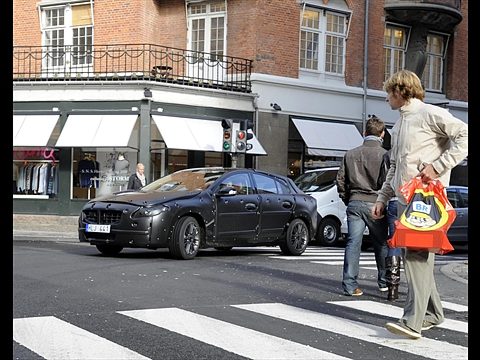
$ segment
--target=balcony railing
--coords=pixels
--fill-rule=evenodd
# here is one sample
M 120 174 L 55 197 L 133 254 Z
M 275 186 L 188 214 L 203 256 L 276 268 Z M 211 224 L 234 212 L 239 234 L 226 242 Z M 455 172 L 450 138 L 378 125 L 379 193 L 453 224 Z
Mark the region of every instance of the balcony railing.
M 84 82 L 107 81 L 134 81 L 143 80 L 240 92 L 251 93 L 251 83 L 250 79 L 252 64 L 252 60 L 210 53 L 200 52 L 148 44 L 117 44 L 115 45 L 76 46 L 48 46 L 44 47 L 14 46 L 13 51 L 13 81 L 80 81 Z

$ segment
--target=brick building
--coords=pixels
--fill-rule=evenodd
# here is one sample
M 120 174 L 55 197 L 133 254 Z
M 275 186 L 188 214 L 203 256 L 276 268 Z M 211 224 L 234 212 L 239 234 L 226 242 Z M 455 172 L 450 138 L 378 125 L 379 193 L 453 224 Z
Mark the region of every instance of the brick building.
M 14 126 L 13 181 L 14 213 L 32 213 L 76 215 L 88 198 L 125 188 L 127 175 L 134 171 L 136 162 L 143 162 L 149 181 L 184 167 L 226 165 L 248 166 L 294 176 L 309 168 L 338 164 L 345 151 L 361 143 L 363 127 L 369 114 L 375 114 L 393 126 L 398 114 L 386 105 L 381 83 L 394 71 L 407 67 L 421 75 L 427 92 L 426 101 L 446 107 L 456 116 L 467 122 L 468 96 L 468 1 L 342 0 L 132 0 L 127 2 L 112 0 L 13 0 L 13 90 Z M 221 119 L 232 119 L 235 131 L 245 119 L 253 121 L 252 150 L 231 154 L 222 150 Z M 459 184 L 466 180 L 464 166 L 459 173 Z

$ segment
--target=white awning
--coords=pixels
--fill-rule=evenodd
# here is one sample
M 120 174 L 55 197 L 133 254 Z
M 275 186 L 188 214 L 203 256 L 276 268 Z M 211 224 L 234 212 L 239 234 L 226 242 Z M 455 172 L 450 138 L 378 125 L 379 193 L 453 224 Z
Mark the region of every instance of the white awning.
M 13 146 L 16 147 L 22 146 L 23 147 L 46 147 L 60 115 L 13 115 Z
M 136 124 L 137 120 L 138 114 L 117 115 L 106 115 L 95 114 L 91 115 L 69 115 L 55 146 L 58 147 L 114 147 L 118 148 L 123 147 L 138 148 L 138 136 L 132 136 L 132 132 Z
M 220 121 L 178 117 L 155 115 L 151 115 L 167 147 L 173 149 L 178 149 L 202 151 L 222 152 L 222 145 L 223 129 Z M 248 130 L 254 137 L 247 141 L 252 145 L 252 149 L 247 151 L 247 154 L 260 155 L 266 155 L 265 151 L 252 131 Z M 238 124 L 234 124 L 234 131 L 239 126 Z
M 337 156 L 342 157 L 346 151 L 356 147 L 363 143 L 363 138 L 357 128 L 352 124 L 339 123 L 292 118 L 294 124 L 298 130 L 306 145 L 307 149 L 309 155 L 326 156 Z

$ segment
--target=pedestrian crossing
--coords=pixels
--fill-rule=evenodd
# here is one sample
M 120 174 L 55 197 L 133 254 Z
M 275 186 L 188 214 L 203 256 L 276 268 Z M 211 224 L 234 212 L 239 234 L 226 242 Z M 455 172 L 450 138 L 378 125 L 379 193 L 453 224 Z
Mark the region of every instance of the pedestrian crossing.
M 146 324 L 145 333 L 152 331 L 151 326 L 166 330 L 179 337 L 186 337 L 248 359 L 275 360 L 318 360 L 357 359 L 355 355 L 345 350 L 355 344 L 363 349 L 364 354 L 375 354 L 380 347 L 383 358 L 405 358 L 409 358 L 461 360 L 468 358 L 468 346 L 444 341 L 447 333 L 468 336 L 468 323 L 450 318 L 433 330 L 424 331 L 420 340 L 403 339 L 390 333 L 382 325 L 387 321 L 394 321 L 402 315 L 402 308 L 396 305 L 368 300 L 355 300 L 329 301 L 324 305 L 333 306 L 327 311 L 315 311 L 297 305 L 273 302 L 247 303 L 216 307 L 206 315 L 203 308 L 179 308 L 175 307 L 123 310 L 115 313 L 126 317 L 128 323 L 135 322 L 135 326 L 121 330 L 127 332 L 138 328 L 138 323 Z M 71 324 L 54 316 L 13 319 L 13 340 L 45 359 L 66 360 L 83 360 L 162 359 L 166 358 L 140 353 L 130 349 L 81 328 L 80 324 Z M 309 333 L 317 331 L 318 340 L 314 344 L 293 335 L 298 326 L 307 327 Z M 444 302 L 445 307 L 454 311 L 449 317 L 455 317 L 456 312 L 467 312 L 467 306 Z M 267 331 L 275 321 L 282 321 L 283 332 Z M 254 317 L 247 324 L 230 314 L 240 311 L 240 319 L 248 319 L 247 314 Z M 155 346 L 161 349 L 166 339 L 159 338 Z M 144 334 L 132 333 L 131 339 L 141 339 Z M 198 353 L 198 358 L 209 358 L 207 354 Z M 352 314 L 356 316 L 339 316 L 339 314 Z M 332 344 L 331 338 L 339 339 Z M 372 324 L 368 319 L 376 319 Z M 448 338 L 459 338 L 454 335 Z
M 343 266 L 344 258 L 344 248 L 334 248 L 322 247 L 318 248 L 308 247 L 302 255 L 298 256 L 287 256 L 270 253 L 261 253 L 270 258 L 279 260 L 294 261 L 307 261 L 318 264 Z M 368 252 L 362 251 L 360 255 L 360 260 L 359 264 L 360 268 L 372 270 L 377 270 L 376 266 L 375 255 L 373 252 Z M 437 255 L 435 261 L 435 265 L 445 265 L 456 261 L 460 262 L 464 262 L 465 258 L 461 256 L 453 256 L 449 255 L 449 257 Z M 271 250 L 271 248 L 264 248 L 265 251 L 267 249 Z

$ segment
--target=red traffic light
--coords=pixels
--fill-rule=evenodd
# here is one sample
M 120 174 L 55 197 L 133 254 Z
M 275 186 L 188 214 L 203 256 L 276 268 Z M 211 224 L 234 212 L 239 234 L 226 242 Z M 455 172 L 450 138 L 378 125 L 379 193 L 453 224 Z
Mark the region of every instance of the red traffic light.
M 244 131 L 238 131 L 237 136 L 238 139 L 240 140 L 244 140 L 246 137 L 246 132 Z

